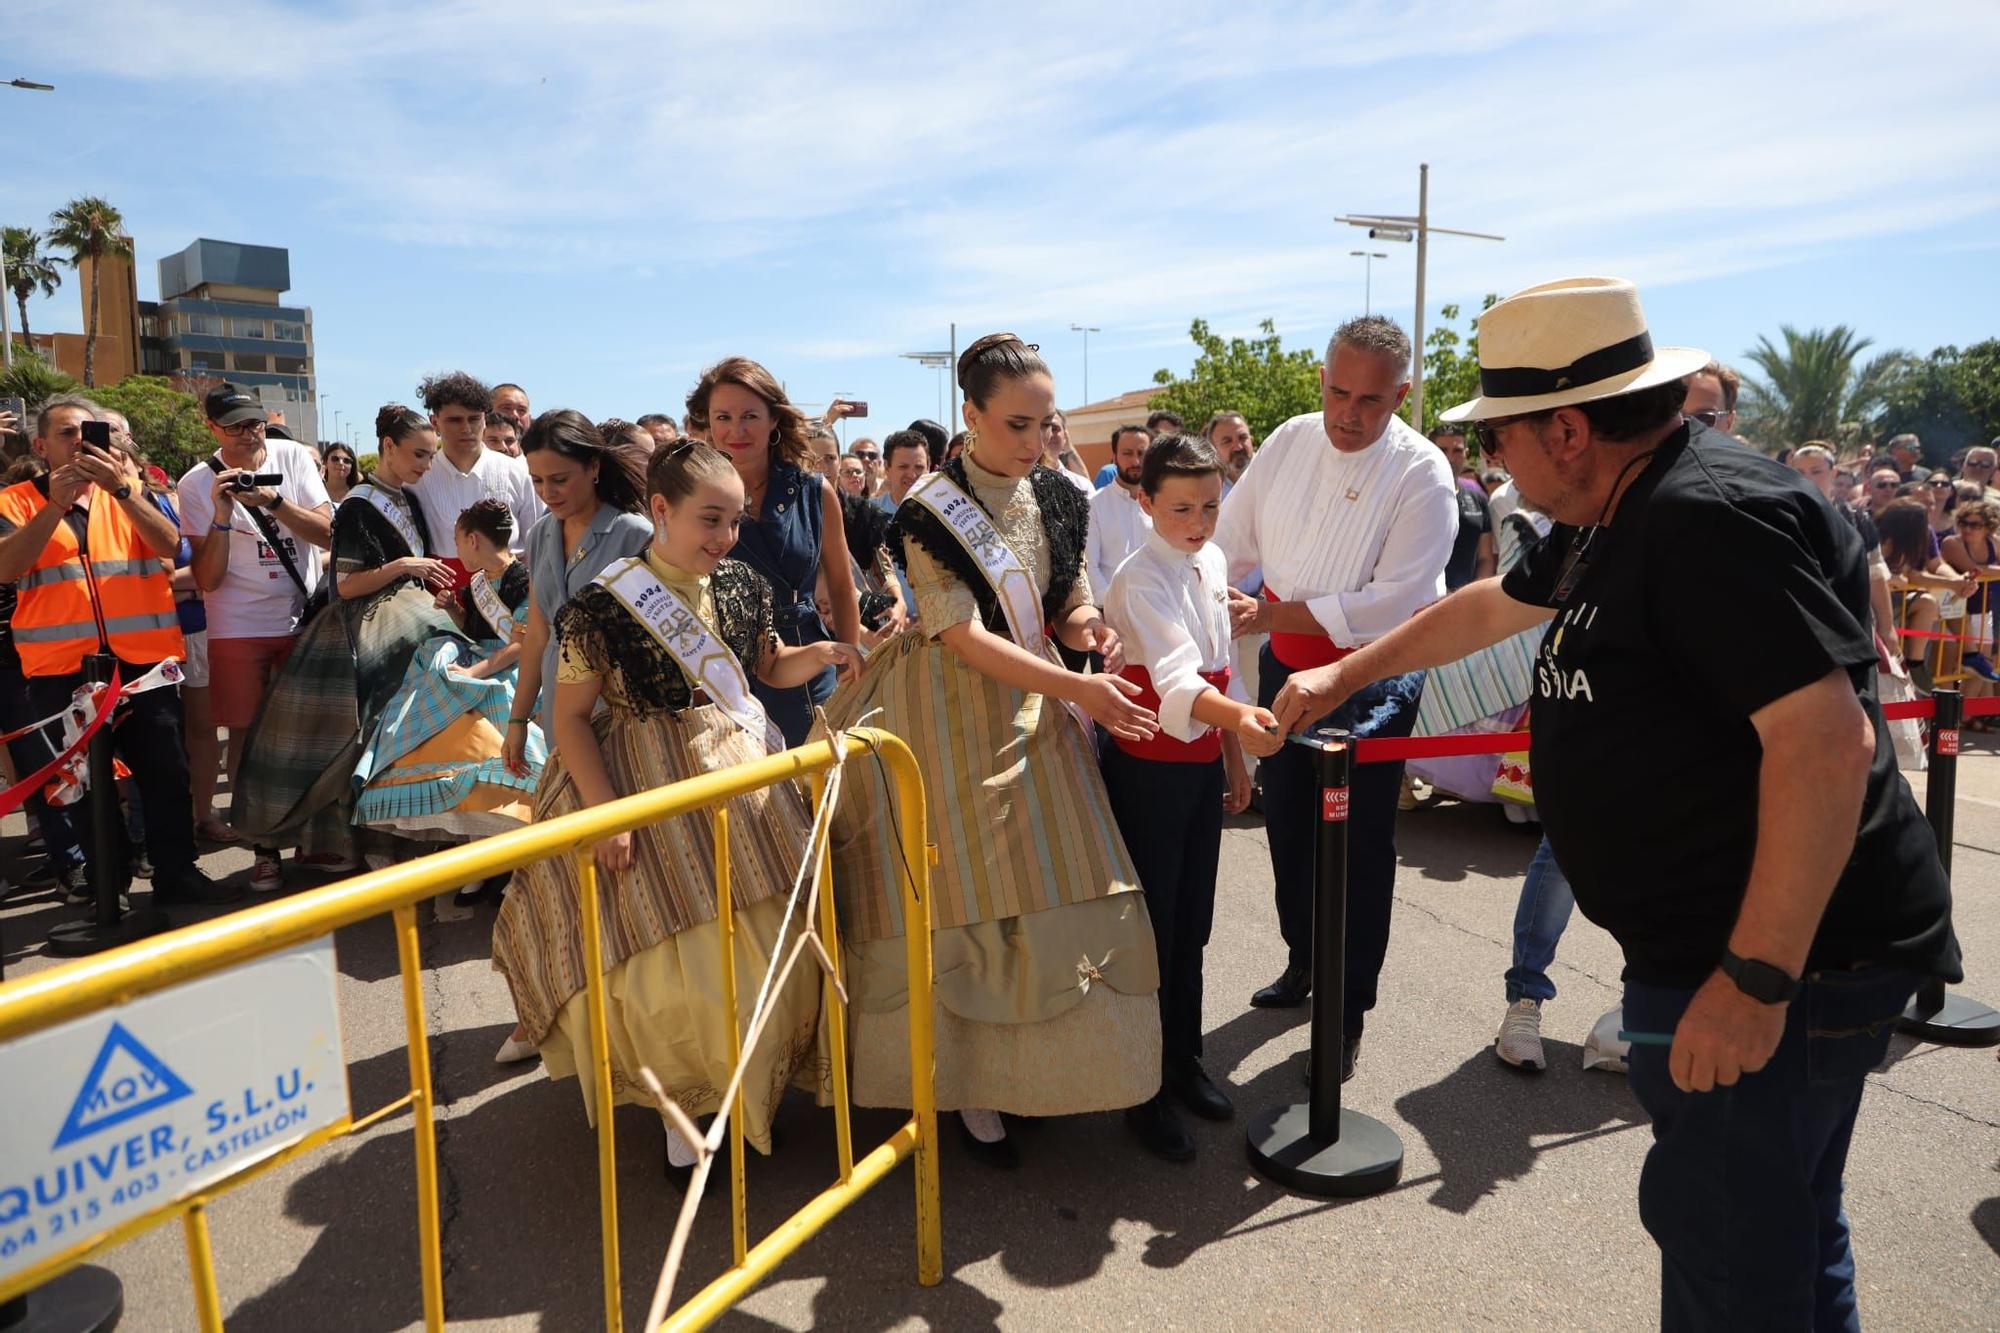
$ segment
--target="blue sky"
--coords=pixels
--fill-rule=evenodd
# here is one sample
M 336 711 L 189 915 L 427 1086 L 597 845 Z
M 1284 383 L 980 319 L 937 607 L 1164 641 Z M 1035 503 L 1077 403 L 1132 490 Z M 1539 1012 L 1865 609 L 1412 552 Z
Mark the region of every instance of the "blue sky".
M 1988 0 L 1924 4 L 1364 3 L 1306 6 L 1164 5 L 1142 22 L 1131 7 L 592 3 L 293 3 L 211 0 L 194 10 L 130 0 L 67 4 L 14 0 L 0 16 L 1 73 L 58 84 L 55 94 L 0 89 L 10 169 L 0 175 L 0 221 L 33 226 L 72 195 L 100 193 L 122 208 L 139 248 L 141 297 L 156 296 L 156 260 L 200 236 L 289 247 L 296 302 L 313 306 L 321 387 L 350 422 L 411 394 L 423 373 L 452 366 L 527 384 L 536 408 L 571 405 L 598 417 L 679 408 L 701 366 L 739 351 L 766 362 L 802 404 L 865 396 L 873 434 L 937 412 L 939 374 L 896 357 L 1003 327 L 1042 344 L 1066 405 L 1083 401 L 1082 323 L 1090 324 L 1090 396 L 1144 387 L 1157 367 L 1187 368 L 1191 317 L 1239 334 L 1272 317 L 1290 345 L 1317 345 L 1362 303 L 1361 247 L 1390 252 L 1375 268 L 1375 308 L 1410 319 L 1414 247 L 1369 244 L 1336 213 L 1414 212 L 1418 161 L 1429 160 L 1436 222 L 1506 235 L 1504 244 L 1441 237 L 1430 254 L 1430 309 L 1568 274 L 1613 272 L 1639 282 L 1656 336 L 1733 358 L 1779 325 L 1851 324 L 1883 346 L 1931 347 L 2000 333 L 2000 14 Z M 29 311 L 38 331 L 83 327 L 74 278 Z

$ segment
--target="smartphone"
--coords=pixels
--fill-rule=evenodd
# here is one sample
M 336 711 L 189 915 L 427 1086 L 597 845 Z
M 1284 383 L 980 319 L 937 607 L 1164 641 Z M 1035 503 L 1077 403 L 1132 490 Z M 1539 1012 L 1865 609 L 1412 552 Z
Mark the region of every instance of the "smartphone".
M 864 401 L 849 401 L 847 405 L 849 409 L 848 416 L 855 418 L 864 418 L 868 416 L 868 403 Z
M 231 480 L 231 489 L 237 491 L 247 491 L 255 489 L 277 487 L 284 481 L 282 474 L 239 474 Z
M 96 420 L 86 420 L 80 423 L 80 431 L 83 442 L 108 451 L 111 447 L 111 428 L 108 422 Z
M 0 396 L 0 415 L 11 414 L 15 420 L 14 432 L 27 434 L 30 428 L 24 399 L 19 396 Z

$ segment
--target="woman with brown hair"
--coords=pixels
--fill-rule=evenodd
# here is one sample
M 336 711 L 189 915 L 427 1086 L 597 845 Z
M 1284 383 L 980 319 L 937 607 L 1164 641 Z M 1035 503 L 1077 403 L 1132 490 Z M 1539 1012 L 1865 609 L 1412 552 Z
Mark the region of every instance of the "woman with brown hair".
M 353 451 L 344 444 L 332 443 L 324 446 L 321 458 L 321 474 L 331 502 L 337 507 L 352 489 L 363 480 Z
M 1973 576 L 1955 574 L 1945 563 L 1923 499 L 1904 497 L 1888 503 L 1876 517 L 1884 557 L 1891 573 L 1890 590 L 1901 599 L 1901 649 L 1912 681 L 1922 693 L 1930 693 L 1934 677 L 1929 665 L 1930 638 L 1923 636 L 1936 631 L 1946 611 L 1945 598 L 1970 596 L 1978 584 Z
M 861 632 L 859 609 L 838 494 L 832 483 L 811 468 L 807 419 L 768 370 L 746 357 L 730 357 L 709 368 L 685 401 L 689 416 L 700 435 L 729 458 L 743 484 L 747 499 L 739 539 L 730 556 L 754 568 L 771 585 L 776 631 L 784 644 L 798 647 L 832 640 L 858 646 Z M 753 688 L 790 747 L 803 743 L 810 728 L 813 708 L 832 695 L 836 677 L 830 667 L 803 686 L 785 689 L 754 680 Z M 829 626 L 815 605 L 815 591 L 823 572 L 833 623 Z
M 920 632 L 900 634 L 874 651 L 859 683 L 842 690 L 826 709 L 833 726 L 854 726 L 864 718 L 907 739 L 930 788 L 929 839 L 939 852 L 931 878 L 938 1108 L 957 1111 L 972 1154 L 998 1166 L 1016 1160 L 998 1113 L 1045 1116 L 1136 1106 L 1160 1086 L 1159 974 L 1152 928 L 1094 756 L 1093 721 L 1126 740 L 1143 740 L 1156 730 L 1155 714 L 1133 700 L 1138 688 L 1114 675 L 1073 673 L 1059 662 L 1049 637 L 1117 664 L 1123 649 L 1098 612 L 1083 560 L 1089 506 L 1073 484 L 1041 463 L 1045 431 L 1055 412 L 1054 383 L 1036 350 L 1012 335 L 988 335 L 969 347 L 958 365 L 969 442 L 963 454 L 909 489 L 889 533 L 918 601 Z M 853 1099 L 863 1105 L 908 1106 L 907 997 L 897 824 L 877 782 L 849 783 L 833 831 L 852 1033 Z

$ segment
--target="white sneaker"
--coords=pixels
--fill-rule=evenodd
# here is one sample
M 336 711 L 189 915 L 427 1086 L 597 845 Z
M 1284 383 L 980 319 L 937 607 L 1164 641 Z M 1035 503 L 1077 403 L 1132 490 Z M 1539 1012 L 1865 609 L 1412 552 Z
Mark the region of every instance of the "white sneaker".
M 1509 1005 L 1499 1028 L 1495 1045 L 1496 1056 L 1510 1066 L 1541 1071 L 1547 1069 L 1540 1033 L 1540 1001 L 1524 998 Z

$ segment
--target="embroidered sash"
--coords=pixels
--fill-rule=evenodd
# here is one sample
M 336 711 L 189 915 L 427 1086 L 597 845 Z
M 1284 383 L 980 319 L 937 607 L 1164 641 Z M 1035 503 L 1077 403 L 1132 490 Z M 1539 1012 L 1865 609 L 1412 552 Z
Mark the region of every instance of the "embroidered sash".
M 360 496 L 388 521 L 405 542 L 410 556 L 426 556 L 428 548 L 419 536 L 410 513 L 379 487 L 371 483 L 363 483 L 350 493 Z
M 468 588 L 472 602 L 495 634 L 504 642 L 510 638 L 514 617 L 483 570 L 471 573 Z
M 972 557 L 986 579 L 1005 614 L 1011 636 L 1017 645 L 1040 658 L 1046 656 L 1040 594 L 1019 556 L 1006 541 L 977 502 L 940 471 L 924 476 L 906 497 L 905 504 L 914 501 L 937 517 Z
M 773 753 L 785 749 L 783 737 L 751 690 L 748 678 L 737 656 L 710 631 L 699 615 L 650 570 L 642 557 L 629 557 L 611 564 L 593 581 L 607 590 L 656 639 L 694 686 L 703 690 L 720 710 Z

